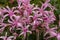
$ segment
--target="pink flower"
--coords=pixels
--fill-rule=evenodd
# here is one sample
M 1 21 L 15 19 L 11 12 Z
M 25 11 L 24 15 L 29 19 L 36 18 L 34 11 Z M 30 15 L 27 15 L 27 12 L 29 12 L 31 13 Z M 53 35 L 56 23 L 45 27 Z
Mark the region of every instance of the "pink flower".
M 11 24 L 12 28 L 14 28 L 20 26 L 22 24 L 18 21 L 20 20 L 20 16 L 16 16 L 15 14 L 14 19 L 10 19 L 13 21 L 8 20 L 9 24 Z
M 18 37 L 16 36 L 20 36 L 23 35 L 24 37 L 25 38 L 26 38 L 26 34 L 29 33 L 31 34 L 32 33 L 29 29 L 30 26 L 32 30 L 38 31 L 38 28 L 36 27 L 41 27 L 47 30 L 45 30 L 46 34 L 45 32 L 44 37 L 48 34 L 51 36 L 47 37 L 47 39 L 53 37 L 57 37 L 58 40 L 60 40 L 60 33 L 57 34 L 57 30 L 56 32 L 57 27 L 51 28 L 50 29 L 50 24 L 53 24 L 56 19 L 55 14 L 54 16 L 54 12 L 55 8 L 49 3 L 50 1 L 51 0 L 47 0 L 43 3 L 42 4 L 41 8 L 40 6 L 39 8 L 37 4 L 36 7 L 34 4 L 30 4 L 30 1 L 32 0 L 17 0 L 18 6 L 10 8 L 8 7 L 10 6 L 6 6 L 6 8 L 0 8 L 0 25 L 1 29 L 0 27 L 0 33 L 4 33 L 3 32 L 6 27 L 11 27 L 9 28 L 10 32 L 14 35 L 13 36 L 9 36 L 8 38 L 7 33 L 7 31 L 5 36 L 1 36 L 0 38 L 4 39 L 5 40 L 13 40 L 10 38 L 14 38 L 14 40 Z M 8 22 L 8 24 L 4 23 L 4 21 L 7 16 L 9 17 Z M 22 32 L 19 34 L 15 31 L 19 30 Z M 50 10 L 46 10 L 46 8 L 48 8 L 49 6 Z M 13 3 L 14 0 L 9 0 Z
M 11 20 L 14 15 L 15 15 L 14 12 L 15 14 L 14 10 L 15 8 L 14 6 L 11 10 L 7 5 L 5 9 L 4 7 L 5 12 L 9 13 L 3 16 L 6 16 L 4 17 L 9 16 L 10 18 Z M 7 9 L 6 10 L 6 8 L 7 8 Z
M 28 17 L 29 15 L 27 11 L 25 9 L 23 15 L 25 16 L 23 17 Z
M 1 34 L 4 30 L 7 25 L 8 27 L 8 24 L 4 23 L 3 22 L 5 18 L 3 14 L 3 13 L 0 12 L 0 32 Z
M 32 6 L 31 4 L 25 5 L 27 4 L 23 4 L 24 8 L 28 13 L 28 14 L 32 14 L 32 11 L 34 7 L 32 3 Z
M 12 40 L 13 37 L 14 39 L 14 36 L 11 36 L 7 37 L 7 33 L 6 32 L 5 36 L 0 36 L 0 38 L 2 38 L 4 40 Z
M 4 14 L 6 11 L 7 10 L 3 7 L 4 8 L 0 8 L 0 13 Z
M 60 33 L 58 33 L 56 37 L 57 37 L 57 40 L 60 40 Z
M 33 21 L 31 24 L 32 26 L 32 30 L 36 29 L 41 23 L 43 21 L 42 17 L 41 19 L 42 14 L 37 14 L 40 12 L 38 11 L 33 11 L 33 15 L 34 13 L 33 17 L 32 15 Z
M 57 27 L 53 27 L 55 28 L 48 28 L 44 36 L 46 36 L 48 34 L 51 36 L 47 37 L 47 39 L 52 37 L 56 37 L 57 35 L 57 30 L 56 32 Z
M 21 32 L 19 36 L 24 35 L 24 39 L 26 37 L 26 33 L 29 32 L 31 35 L 32 32 L 28 30 L 29 25 L 22 27 L 21 31 L 22 29 L 22 34 Z

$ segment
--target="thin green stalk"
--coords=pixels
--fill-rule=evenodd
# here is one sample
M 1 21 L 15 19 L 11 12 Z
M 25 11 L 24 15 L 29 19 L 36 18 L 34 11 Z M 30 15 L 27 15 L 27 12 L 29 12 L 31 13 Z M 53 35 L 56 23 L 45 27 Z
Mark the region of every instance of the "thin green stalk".
M 36 36 L 37 36 L 36 40 L 39 40 L 39 30 L 37 28 L 36 32 Z

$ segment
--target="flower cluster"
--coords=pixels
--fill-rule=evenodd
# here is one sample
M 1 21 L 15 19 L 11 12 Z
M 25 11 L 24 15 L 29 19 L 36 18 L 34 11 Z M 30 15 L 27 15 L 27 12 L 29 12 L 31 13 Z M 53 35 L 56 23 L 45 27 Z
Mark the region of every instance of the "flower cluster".
M 4 8 L 0 8 L 0 33 L 2 34 L 6 27 L 9 27 L 10 34 L 11 32 L 13 36 L 9 36 L 8 38 L 7 34 L 4 36 L 0 36 L 0 38 L 2 38 L 4 40 L 12 40 L 13 37 L 13 40 L 16 40 L 16 37 L 19 36 L 23 35 L 24 38 L 26 38 L 26 34 L 28 33 L 32 34 L 32 31 L 37 31 L 35 30 L 39 28 L 37 27 L 41 28 L 44 28 L 46 30 L 44 36 L 44 38 L 47 34 L 51 35 L 45 39 L 45 40 L 52 37 L 57 37 L 57 40 L 60 40 L 60 35 L 59 37 L 60 33 L 57 33 L 56 28 L 57 30 L 57 27 L 51 28 L 50 27 L 51 23 L 52 25 L 56 19 L 55 15 L 54 14 L 55 7 L 53 6 L 49 3 L 50 1 L 51 0 L 47 0 L 43 3 L 40 4 L 42 4 L 41 7 L 36 6 L 38 5 L 30 4 L 30 1 L 32 0 L 17 0 L 17 2 L 18 6 L 10 8 L 9 7 L 9 6 L 4 7 L 6 8 L 2 7 Z M 18 30 L 21 30 L 19 31 L 20 33 L 15 32 Z M 5 19 L 7 19 L 7 24 L 5 21 L 4 23 Z M 47 10 L 47 8 L 50 8 L 50 10 Z M 8 16 L 8 20 L 7 18 Z M 30 28 L 31 28 L 31 29 L 30 30 Z M 6 33 L 7 33 L 7 32 L 6 31 Z

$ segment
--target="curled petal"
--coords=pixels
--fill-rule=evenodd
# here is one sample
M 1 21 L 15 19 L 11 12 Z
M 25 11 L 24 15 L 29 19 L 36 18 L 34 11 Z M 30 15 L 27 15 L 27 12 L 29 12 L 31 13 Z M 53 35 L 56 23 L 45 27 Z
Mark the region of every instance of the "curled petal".
M 30 31 L 26 31 L 29 32 L 31 34 L 33 33 Z
M 25 33 L 23 32 L 18 35 L 20 36 Z

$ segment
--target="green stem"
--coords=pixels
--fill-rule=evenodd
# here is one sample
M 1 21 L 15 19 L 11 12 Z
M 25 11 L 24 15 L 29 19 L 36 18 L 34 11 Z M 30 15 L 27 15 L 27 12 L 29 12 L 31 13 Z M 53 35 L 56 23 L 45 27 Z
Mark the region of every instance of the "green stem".
M 39 40 L 39 30 L 37 28 L 36 33 L 37 39 L 35 40 Z
M 25 40 L 25 37 L 23 37 L 22 40 Z

